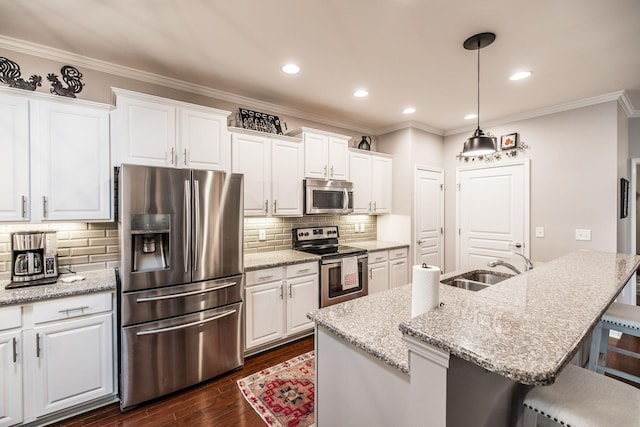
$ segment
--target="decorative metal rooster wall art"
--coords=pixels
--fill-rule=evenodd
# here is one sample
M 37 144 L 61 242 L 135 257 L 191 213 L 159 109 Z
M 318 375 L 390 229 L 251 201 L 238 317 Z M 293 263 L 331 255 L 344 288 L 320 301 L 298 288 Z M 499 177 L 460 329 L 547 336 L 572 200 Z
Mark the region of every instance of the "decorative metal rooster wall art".
M 38 87 L 42 85 L 42 77 L 34 74 L 26 82 L 21 76 L 20 66 L 16 62 L 4 57 L 0 57 L 0 82 L 9 85 L 10 87 L 34 91 Z
M 84 84 L 81 80 L 83 75 L 76 68 L 69 65 L 65 65 L 61 69 L 62 78 L 67 85 L 65 88 L 62 83 L 55 74 L 51 73 L 47 75 L 47 80 L 51 81 L 52 87 L 50 93 L 69 97 L 76 98 L 76 94 L 82 91 Z

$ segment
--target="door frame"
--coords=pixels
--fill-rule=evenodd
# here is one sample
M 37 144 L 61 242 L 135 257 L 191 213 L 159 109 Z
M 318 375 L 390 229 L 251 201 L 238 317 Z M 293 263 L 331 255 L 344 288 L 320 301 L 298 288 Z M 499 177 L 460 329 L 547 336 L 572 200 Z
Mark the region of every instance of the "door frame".
M 418 228 L 417 223 L 418 216 L 417 213 L 417 209 L 418 203 L 416 203 L 417 197 L 417 188 L 416 183 L 419 170 L 420 171 L 438 173 L 442 175 L 442 188 L 440 194 L 440 214 L 442 231 L 439 238 L 440 252 L 440 265 L 443 273 L 445 266 L 445 216 L 444 218 L 445 211 L 444 202 L 445 204 L 444 194 L 445 170 L 442 168 L 416 164 L 414 169 L 413 184 L 413 205 L 412 242 L 411 246 L 412 250 L 413 264 L 417 263 L 418 257 L 418 246 L 416 233 Z
M 524 168 L 524 215 L 523 234 L 524 247 L 523 254 L 530 259 L 530 223 L 531 219 L 530 210 L 530 197 L 531 193 L 530 186 L 530 158 L 514 160 L 487 163 L 479 163 L 470 165 L 460 166 L 456 167 L 456 229 L 460 229 L 461 224 L 460 201 L 460 193 L 459 189 L 460 181 L 460 173 L 464 171 L 475 170 L 522 165 Z M 460 268 L 461 262 L 461 255 L 460 251 L 461 247 L 460 237 L 460 231 L 456 235 L 456 270 Z
M 640 166 L 640 158 L 630 158 L 630 179 L 629 204 L 629 218 L 630 225 L 629 229 L 630 237 L 630 243 L 629 250 L 631 254 L 636 254 L 638 249 L 636 240 L 637 226 L 636 222 L 638 205 L 636 198 L 637 192 L 640 190 L 637 185 L 638 177 L 638 169 Z M 637 285 L 637 273 L 635 272 L 630 281 L 630 285 L 631 285 L 627 303 L 634 305 L 636 304 L 637 294 L 638 290 Z

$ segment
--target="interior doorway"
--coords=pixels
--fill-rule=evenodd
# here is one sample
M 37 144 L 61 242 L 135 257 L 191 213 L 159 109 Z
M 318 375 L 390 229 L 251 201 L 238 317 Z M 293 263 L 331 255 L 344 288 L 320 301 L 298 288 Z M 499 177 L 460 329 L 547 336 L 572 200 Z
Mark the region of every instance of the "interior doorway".
M 444 174 L 443 169 L 417 166 L 415 171 L 414 200 L 414 257 L 415 263 L 420 265 L 424 263 L 437 266 L 444 272 Z

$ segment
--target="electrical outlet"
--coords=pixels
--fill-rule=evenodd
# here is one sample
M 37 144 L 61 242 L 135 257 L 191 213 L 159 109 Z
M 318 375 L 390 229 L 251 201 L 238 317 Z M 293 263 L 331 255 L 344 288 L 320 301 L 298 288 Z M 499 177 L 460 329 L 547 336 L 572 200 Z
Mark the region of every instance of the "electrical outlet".
M 264 229 L 259 229 L 259 240 L 262 241 L 266 240 L 266 230 Z
M 575 238 L 576 240 L 585 241 L 590 241 L 591 239 L 591 230 L 589 229 L 576 229 L 575 232 Z
M 362 223 L 360 225 L 360 232 L 364 233 L 365 231 L 365 225 L 366 224 Z
M 360 232 L 360 224 L 357 224 L 356 222 L 355 227 L 355 232 L 358 233 Z
M 538 238 L 544 238 L 545 234 L 545 232 L 544 227 L 536 227 L 535 230 L 535 237 Z

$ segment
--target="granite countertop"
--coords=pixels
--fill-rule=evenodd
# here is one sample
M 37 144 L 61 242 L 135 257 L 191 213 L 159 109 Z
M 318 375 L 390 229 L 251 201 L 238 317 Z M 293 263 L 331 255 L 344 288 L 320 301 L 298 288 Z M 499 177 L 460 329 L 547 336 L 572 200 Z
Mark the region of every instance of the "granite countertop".
M 274 251 L 251 254 L 244 254 L 244 272 L 287 265 L 318 261 L 320 258 L 319 256 L 295 250 L 282 250 L 278 251 Z
M 390 242 L 375 240 L 369 241 L 363 241 L 351 242 L 347 244 L 350 246 L 361 248 L 371 252 L 409 247 L 409 244 L 405 243 Z
M 445 304 L 414 319 L 410 319 L 411 285 L 401 287 L 341 304 L 314 311 L 308 315 L 319 325 L 403 372 L 408 373 L 408 352 L 401 338 L 404 333 L 522 384 L 538 385 L 554 383 L 556 376 L 573 357 L 586 336 L 640 264 L 640 256 L 586 251 L 576 251 L 480 291 L 473 292 L 440 284 L 440 302 Z M 443 274 L 442 280 L 457 273 Z
M 114 291 L 116 287 L 115 269 L 105 269 L 103 270 L 87 271 L 79 272 L 75 274 L 65 274 L 61 275 L 56 283 L 45 285 L 32 286 L 13 289 L 5 289 L 5 286 L 11 281 L 0 281 L 0 307 L 10 305 L 21 304 L 50 299 L 90 293 Z M 84 276 L 84 280 L 67 283 L 62 282 L 61 279 L 75 275 Z

